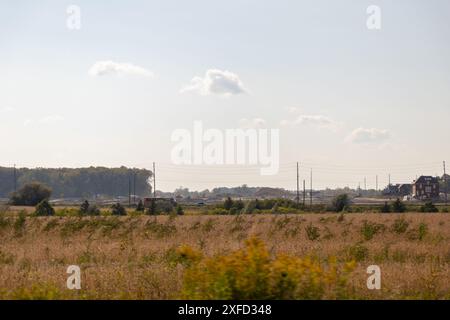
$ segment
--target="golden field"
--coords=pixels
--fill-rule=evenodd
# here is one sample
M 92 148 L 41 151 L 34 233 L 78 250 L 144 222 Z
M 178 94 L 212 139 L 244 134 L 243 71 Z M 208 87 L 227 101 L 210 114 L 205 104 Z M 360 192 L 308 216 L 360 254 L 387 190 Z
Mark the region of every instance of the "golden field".
M 316 272 L 311 279 L 325 272 L 329 261 L 334 261 L 339 268 L 346 264 L 353 264 L 352 271 L 346 275 L 345 284 L 341 282 L 339 295 L 327 290 L 336 290 L 325 284 L 314 296 L 304 294 L 271 296 L 276 298 L 373 299 L 450 299 L 450 215 L 446 213 L 416 213 L 394 214 L 357 213 L 337 214 L 265 214 L 229 216 L 205 215 L 161 216 L 130 215 L 122 217 L 109 216 L 89 217 L 30 217 L 8 212 L 0 214 L 0 299 L 166 299 L 218 297 L 195 291 L 207 290 L 203 281 L 215 281 L 212 277 L 221 275 L 211 268 L 220 268 L 228 262 L 227 270 L 246 267 L 235 260 L 249 258 L 241 253 L 247 239 L 259 239 L 265 251 L 251 253 L 266 264 L 270 261 L 274 267 L 255 269 L 261 279 L 265 277 L 261 270 L 274 274 L 280 267 L 295 273 L 302 261 L 315 261 L 310 268 Z M 374 264 L 380 266 L 382 274 L 382 290 L 368 290 L 366 284 L 367 277 L 366 268 Z M 68 290 L 66 286 L 68 265 L 79 265 L 82 272 L 82 290 Z M 205 262 L 195 270 L 185 258 L 194 260 L 200 255 Z M 276 260 L 278 256 L 287 257 Z

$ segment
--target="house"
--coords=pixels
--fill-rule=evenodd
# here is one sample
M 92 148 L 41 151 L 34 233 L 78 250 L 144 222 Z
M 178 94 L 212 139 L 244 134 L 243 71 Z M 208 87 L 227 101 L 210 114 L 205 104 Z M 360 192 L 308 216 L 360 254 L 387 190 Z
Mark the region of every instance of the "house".
M 402 196 L 404 196 L 411 195 L 412 193 L 413 185 L 411 184 L 400 184 L 398 187 L 398 194 Z
M 420 200 L 423 200 L 439 198 L 439 182 L 438 178 L 430 176 L 421 176 L 413 182 L 412 189 L 413 197 Z

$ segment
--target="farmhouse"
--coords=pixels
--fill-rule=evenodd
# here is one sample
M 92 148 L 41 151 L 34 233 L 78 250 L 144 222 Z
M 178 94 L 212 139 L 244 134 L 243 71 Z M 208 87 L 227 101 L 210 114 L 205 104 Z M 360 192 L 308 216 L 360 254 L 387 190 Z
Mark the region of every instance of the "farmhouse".
M 439 182 L 436 177 L 428 176 L 421 176 L 413 182 L 412 191 L 413 197 L 417 199 L 424 200 L 438 198 L 439 196 Z

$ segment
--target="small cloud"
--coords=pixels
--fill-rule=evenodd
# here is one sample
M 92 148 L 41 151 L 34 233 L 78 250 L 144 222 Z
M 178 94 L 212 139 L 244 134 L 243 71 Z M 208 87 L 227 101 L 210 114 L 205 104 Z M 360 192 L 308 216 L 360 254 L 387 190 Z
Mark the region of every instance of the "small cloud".
M 264 119 L 260 118 L 248 119 L 244 118 L 239 120 L 239 124 L 241 128 L 246 129 L 250 129 L 263 128 L 266 126 L 266 122 Z
M 62 116 L 58 115 L 48 115 L 50 116 L 46 116 L 40 119 L 39 120 L 40 123 L 45 124 L 50 124 L 62 121 L 65 119 Z
M 327 117 L 323 115 L 299 115 L 293 120 L 283 120 L 279 123 L 284 126 L 292 125 L 290 126 L 302 125 L 306 125 L 313 126 L 319 128 L 324 128 L 332 130 L 336 130 L 340 125 L 340 124 L 332 119 Z
M 24 122 L 24 126 L 29 126 L 33 124 L 42 124 L 46 125 L 53 124 L 63 121 L 64 119 L 62 116 L 58 115 L 49 115 L 42 118 L 35 120 L 37 119 L 26 119 Z
M 206 71 L 204 78 L 196 76 L 191 80 L 190 84 L 183 87 L 180 91 L 180 93 L 191 92 L 196 92 L 202 95 L 219 95 L 226 96 L 235 95 L 239 94 L 246 93 L 246 89 L 244 88 L 243 84 L 238 75 L 228 71 L 224 71 L 216 69 L 210 69 Z
M 13 109 L 15 108 L 8 106 L 4 107 L 0 107 L 0 113 L 9 113 L 15 110 Z
M 384 129 L 370 128 L 357 128 L 348 136 L 347 140 L 353 143 L 360 144 L 378 144 L 383 143 L 391 137 L 390 131 Z
M 142 67 L 134 65 L 130 63 L 120 63 L 108 60 L 106 61 L 98 61 L 90 68 L 88 73 L 92 76 L 120 75 L 137 75 L 147 77 L 153 77 L 153 73 L 150 71 Z

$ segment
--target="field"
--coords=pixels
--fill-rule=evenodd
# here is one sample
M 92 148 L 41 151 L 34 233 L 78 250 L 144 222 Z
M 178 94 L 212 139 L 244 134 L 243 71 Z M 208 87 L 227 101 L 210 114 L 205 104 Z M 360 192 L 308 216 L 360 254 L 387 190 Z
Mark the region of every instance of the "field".
M 209 280 L 217 288 L 213 270 L 207 270 L 207 265 L 222 268 L 243 268 L 239 263 L 227 257 L 244 248 L 247 239 L 259 239 L 266 249 L 258 247 L 251 258 L 265 256 L 259 252 L 266 252 L 275 269 L 257 269 L 261 274 L 245 275 L 249 291 L 254 289 L 247 280 L 261 279 L 265 277 L 261 270 L 269 272 L 271 278 L 282 260 L 293 267 L 292 259 L 300 258 L 304 261 L 312 261 L 313 280 L 331 266 L 331 260 L 340 271 L 346 265 L 353 265 L 345 276 L 345 282 L 339 282 L 339 295 L 334 285 L 315 286 L 318 295 L 300 295 L 297 287 L 296 295 L 283 295 L 270 297 L 281 298 L 397 299 L 450 299 L 450 215 L 445 213 L 365 214 L 358 213 L 336 214 L 261 214 L 228 216 L 210 215 L 159 216 L 136 215 L 120 217 L 113 216 L 85 217 L 32 217 L 4 211 L 0 216 L 0 299 L 157 299 L 202 298 L 195 290 L 205 289 Z M 382 277 L 382 290 L 369 290 L 366 285 L 367 276 L 366 267 L 374 264 L 380 266 Z M 69 290 L 66 286 L 68 265 L 79 265 L 82 272 L 82 290 Z M 282 254 L 290 259 L 273 260 Z M 251 270 L 254 259 L 250 260 L 248 268 Z M 325 266 L 323 270 L 316 266 Z

